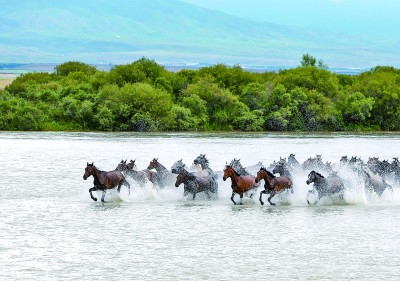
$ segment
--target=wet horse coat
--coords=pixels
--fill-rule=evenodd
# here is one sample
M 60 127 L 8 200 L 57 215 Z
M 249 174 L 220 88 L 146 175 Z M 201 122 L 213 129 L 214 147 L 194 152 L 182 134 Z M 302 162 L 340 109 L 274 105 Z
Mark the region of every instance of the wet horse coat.
M 183 169 L 177 176 L 175 186 L 177 187 L 183 183 L 184 185 L 184 197 L 189 193 L 193 193 L 193 200 L 195 199 L 196 193 L 201 192 L 205 192 L 210 199 L 209 192 L 214 193 L 218 193 L 218 187 L 214 179 L 209 175 L 204 177 L 200 176 L 196 176 L 195 173 L 191 173 Z
M 342 192 L 344 189 L 344 185 L 343 181 L 340 177 L 335 174 L 332 175 L 326 178 L 322 175 L 320 173 L 316 172 L 314 170 L 309 173 L 308 178 L 306 182 L 307 184 L 314 183 L 314 188 L 313 190 L 308 192 L 308 194 L 311 194 L 315 192 L 315 189 L 318 193 L 318 200 L 322 197 L 324 196 L 331 195 Z M 309 203 L 308 199 L 307 202 Z
M 273 197 L 278 193 L 292 188 L 292 182 L 289 177 L 283 176 L 277 177 L 275 176 L 264 168 L 260 168 L 258 172 L 255 180 L 258 182 L 263 179 L 264 179 L 265 183 L 264 186 L 265 190 L 261 191 L 260 194 L 259 200 L 262 205 L 264 205 L 264 202 L 262 200 L 262 195 L 265 194 L 270 194 L 268 201 L 271 205 L 276 205 L 275 203 L 271 202 L 272 197 Z
M 173 184 L 174 180 L 174 176 L 172 172 L 171 172 L 164 166 L 160 163 L 158 162 L 158 158 L 154 158 L 149 164 L 147 168 L 149 170 L 155 169 L 157 173 L 158 177 L 159 186 L 162 187 L 168 186 Z
M 119 193 L 122 185 L 127 185 L 130 194 L 130 184 L 126 181 L 124 175 L 119 171 L 110 171 L 108 172 L 99 170 L 95 167 L 93 163 L 91 164 L 87 163 L 87 167 L 85 168 L 85 172 L 82 179 L 86 180 L 89 176 L 93 176 L 94 180 L 93 183 L 94 187 L 89 189 L 90 196 L 94 201 L 98 200 L 92 194 L 93 191 L 101 190 L 103 193 L 101 199 L 102 202 L 105 202 L 104 199 L 107 189 L 112 189 L 116 187 Z
M 255 177 L 250 175 L 242 176 L 237 173 L 230 165 L 226 166 L 226 167 L 224 171 L 223 179 L 225 182 L 227 178 L 231 178 L 232 183 L 231 185 L 232 191 L 231 200 L 235 205 L 237 204 L 234 200 L 234 195 L 239 193 L 240 197 L 240 203 L 238 204 L 242 204 L 243 194 L 248 191 L 249 191 L 258 187 L 258 186 L 255 181 Z M 251 196 L 249 197 L 252 197 L 252 193 Z

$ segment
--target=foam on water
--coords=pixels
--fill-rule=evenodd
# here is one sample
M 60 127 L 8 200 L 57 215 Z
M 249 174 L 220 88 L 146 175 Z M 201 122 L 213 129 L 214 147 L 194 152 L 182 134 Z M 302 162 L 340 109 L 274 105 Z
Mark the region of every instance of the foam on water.
M 349 170 L 337 168 L 338 174 L 345 180 L 346 188 L 344 199 L 327 197 L 312 205 L 307 205 L 307 195 L 312 186 L 306 184 L 308 171 L 295 172 L 293 193 L 285 192 L 272 199 L 278 206 L 261 205 L 258 200 L 263 181 L 253 198 L 244 198 L 242 207 L 231 202 L 231 181 L 218 178 L 219 190 L 217 199 L 209 200 L 200 192 L 193 201 L 190 193 L 185 199 L 182 187 L 169 186 L 163 189 L 154 188 L 150 183 L 141 188 L 131 181 L 131 195 L 124 186 L 119 194 L 116 190 L 107 191 L 105 203 L 100 202 L 101 192 L 94 192 L 97 202 L 90 198 L 88 191 L 94 179 L 83 180 L 82 175 L 87 162 L 95 162 L 98 168 L 107 171 L 114 169 L 121 159 L 137 159 L 139 169 L 144 169 L 153 157 L 158 157 L 168 169 L 181 157 L 188 166 L 201 153 L 206 153 L 213 171 L 221 171 L 227 161 L 238 157 L 246 168 L 261 160 L 266 166 L 273 161 L 295 152 L 299 162 L 320 153 L 325 161 L 338 162 L 341 155 L 352 154 L 366 159 L 370 156 L 378 156 L 382 159 L 391 159 L 400 149 L 400 136 L 320 136 L 254 134 L 238 135 L 164 134 L 160 135 L 124 133 L 24 133 L 0 132 L 0 165 L 5 173 L 1 183 L 0 202 L 1 207 L 0 226 L 0 280 L 180 280 L 283 280 L 398 280 L 400 274 L 398 254 L 400 250 L 399 228 L 400 190 L 389 177 L 394 192 L 387 190 L 380 197 L 366 190 L 362 182 Z
M 343 167 L 337 170 L 339 176 L 344 180 L 345 188 L 342 199 L 337 195 L 324 196 L 318 202 L 316 196 L 309 195 L 309 191 L 313 190 L 313 184 L 307 185 L 306 183 L 308 172 L 300 171 L 293 174 L 293 192 L 285 191 L 274 196 L 272 201 L 280 205 L 302 206 L 306 207 L 310 205 L 306 202 L 309 198 L 311 205 L 358 205 L 362 206 L 387 205 L 400 205 L 400 188 L 391 183 L 393 190 L 386 189 L 381 196 L 380 196 L 366 189 L 362 180 L 352 171 L 348 167 Z M 142 186 L 137 185 L 133 180 L 126 178 L 132 187 L 130 195 L 126 187 L 122 187 L 119 195 L 116 189 L 107 190 L 105 198 L 105 202 L 125 202 L 129 203 L 144 202 L 186 202 L 193 201 L 191 192 L 184 198 L 183 191 L 183 183 L 179 187 L 171 186 L 167 186 L 161 189 L 154 186 L 149 182 Z M 225 181 L 218 179 L 218 184 L 219 188 L 217 196 L 212 196 L 210 200 L 224 204 L 231 203 L 230 198 L 232 193 L 230 178 Z M 252 198 L 245 196 L 243 200 L 243 204 L 248 205 L 259 204 L 259 197 L 260 193 L 264 188 L 264 182 L 262 181 L 259 187 L 255 190 Z M 195 201 L 209 201 L 204 192 L 197 193 Z M 83 191 L 81 198 L 86 201 L 91 201 L 89 194 Z M 98 191 L 93 193 L 100 203 L 101 193 L 102 192 Z M 235 194 L 235 201 L 239 202 L 239 195 Z M 264 195 L 264 201 L 269 196 Z M 267 201 L 265 205 L 269 205 Z

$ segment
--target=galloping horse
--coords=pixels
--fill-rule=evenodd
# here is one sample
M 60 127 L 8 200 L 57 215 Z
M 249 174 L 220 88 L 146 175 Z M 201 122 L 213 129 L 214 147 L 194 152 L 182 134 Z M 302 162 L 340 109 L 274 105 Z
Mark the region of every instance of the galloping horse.
M 122 185 L 127 185 L 130 194 L 130 184 L 126 181 L 124 175 L 119 171 L 111 171 L 107 172 L 98 170 L 93 163 L 91 164 L 87 163 L 87 167 L 85 168 L 85 172 L 82 179 L 86 180 L 89 176 L 93 176 L 94 180 L 93 183 L 94 187 L 89 189 L 90 196 L 94 201 L 98 200 L 92 195 L 92 191 L 101 190 L 103 193 L 101 199 L 102 202 L 105 202 L 104 199 L 107 189 L 112 189 L 116 187 L 119 193 Z
M 334 174 L 326 178 L 324 176 L 314 170 L 309 173 L 307 181 L 306 180 L 307 185 L 313 182 L 314 184 L 314 188 L 313 190 L 308 192 L 308 195 L 311 194 L 315 193 L 315 189 L 318 193 L 318 200 L 322 197 L 328 195 L 332 195 L 338 193 L 343 192 L 344 188 L 344 184 L 342 179 L 338 176 Z M 307 201 L 310 205 L 308 198 Z
M 141 186 L 143 186 L 149 181 L 154 185 L 158 185 L 158 175 L 156 175 L 156 173 L 146 169 L 147 170 L 137 171 L 137 169 L 135 163 L 136 160 L 132 160 L 131 159 L 129 163 L 126 163 L 127 160 L 121 160 L 121 162 L 117 165 L 116 170 L 122 172 L 127 176 L 131 178 Z
M 218 192 L 218 187 L 214 179 L 210 175 L 203 177 L 196 176 L 195 173 L 191 173 L 183 169 L 178 175 L 176 179 L 175 185 L 177 188 L 180 184 L 184 183 L 184 197 L 189 193 L 193 193 L 193 201 L 195 198 L 197 193 L 204 191 L 210 200 L 210 196 L 209 192 L 216 193 Z
M 226 181 L 226 179 L 230 177 L 232 182 L 231 186 L 232 190 L 232 193 L 231 200 L 235 205 L 237 204 L 234 200 L 234 196 L 236 193 L 240 195 L 240 203 L 238 204 L 242 205 L 243 194 L 248 191 L 249 191 L 258 187 L 258 186 L 255 181 L 255 177 L 250 175 L 245 176 L 241 176 L 229 165 L 228 164 L 224 170 L 223 180 Z M 250 197 L 251 198 L 253 194 L 251 194 Z
M 194 159 L 193 163 L 201 166 L 202 170 L 207 171 L 216 181 L 218 177 L 218 176 L 209 166 L 209 162 L 207 158 L 205 156 L 207 155 L 203 154 L 201 154 L 195 159 Z
M 279 173 L 280 176 L 285 176 L 291 179 L 293 178 L 291 173 L 286 163 L 287 162 L 283 162 L 279 161 L 275 166 L 272 172 L 274 174 Z
M 242 165 L 239 159 L 234 158 L 230 163 L 229 165 L 241 176 L 250 175 L 250 174 Z
M 265 183 L 264 186 L 265 190 L 261 191 L 260 194 L 259 200 L 262 206 L 264 203 L 262 200 L 262 195 L 265 194 L 270 194 L 268 201 L 271 205 L 276 205 L 275 203 L 271 202 L 271 198 L 275 196 L 278 193 L 288 189 L 292 188 L 292 182 L 288 177 L 284 176 L 277 177 L 275 176 L 264 168 L 262 166 L 258 172 L 256 177 L 255 180 L 257 183 L 261 180 L 264 179 Z
M 171 172 L 175 174 L 177 174 L 181 173 L 184 169 L 185 165 L 182 160 L 183 159 L 176 161 L 171 168 Z
M 165 187 L 167 185 L 172 185 L 174 181 L 174 177 L 172 173 L 164 166 L 160 163 L 158 162 L 158 158 L 154 158 L 149 164 L 147 168 L 149 170 L 155 169 L 159 177 L 159 184 L 161 187 Z

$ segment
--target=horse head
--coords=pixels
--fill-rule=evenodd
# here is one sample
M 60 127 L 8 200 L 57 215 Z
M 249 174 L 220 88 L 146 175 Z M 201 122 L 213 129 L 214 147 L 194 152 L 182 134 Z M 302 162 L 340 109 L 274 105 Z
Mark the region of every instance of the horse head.
M 277 177 L 274 175 L 265 168 L 263 167 L 261 167 L 259 171 L 258 171 L 256 176 L 255 181 L 257 184 L 260 180 L 264 179 L 267 183 L 267 181 L 270 181 L 270 179 Z
M 203 169 L 207 166 L 208 166 L 209 161 L 207 159 L 205 154 L 201 154 L 195 159 L 194 159 L 193 163 L 197 165 L 201 165 Z
M 179 173 L 177 177 L 176 178 L 175 187 L 177 187 L 185 181 L 185 177 L 183 173 Z
M 147 168 L 148 169 L 150 169 L 148 170 L 154 169 L 159 165 L 158 158 L 153 158 L 153 159 L 149 164 Z
M 238 177 L 240 175 L 235 171 L 231 165 L 226 165 L 226 166 L 223 172 L 224 172 L 223 179 L 225 182 L 227 178 L 232 177 L 235 173 Z
M 87 161 L 87 167 L 85 168 L 85 172 L 83 176 L 83 179 L 86 180 L 87 178 L 95 173 L 95 168 L 94 163 L 90 164 Z
M 130 162 L 126 165 L 127 169 L 136 171 L 137 169 L 136 164 L 135 166 L 135 161 L 137 160 L 130 160 Z
M 171 168 L 171 172 L 177 174 L 178 174 L 184 169 L 185 165 L 182 160 L 183 159 L 176 161 Z
M 279 164 L 275 165 L 274 169 L 272 171 L 273 174 L 280 173 L 278 174 L 282 174 L 284 169 L 284 167 L 282 163 L 277 163 Z
M 117 165 L 118 166 L 114 169 L 118 171 L 123 171 L 127 169 L 127 166 L 126 161 L 128 160 L 123 161 L 125 160 L 121 160 L 121 162 Z
M 324 178 L 324 176 L 320 174 L 313 170 L 309 173 L 307 181 L 306 180 L 307 185 L 313 182 L 315 183 L 320 179 Z

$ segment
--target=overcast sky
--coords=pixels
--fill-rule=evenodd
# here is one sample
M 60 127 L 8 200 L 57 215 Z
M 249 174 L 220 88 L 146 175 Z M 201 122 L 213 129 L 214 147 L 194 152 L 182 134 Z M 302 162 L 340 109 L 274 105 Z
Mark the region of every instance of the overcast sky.
M 361 36 L 369 36 L 389 38 L 400 41 L 400 0 L 290 0 L 180 0 L 203 7 L 222 11 L 229 14 L 259 21 L 263 21 L 286 25 L 319 27 L 341 33 L 346 33 Z

